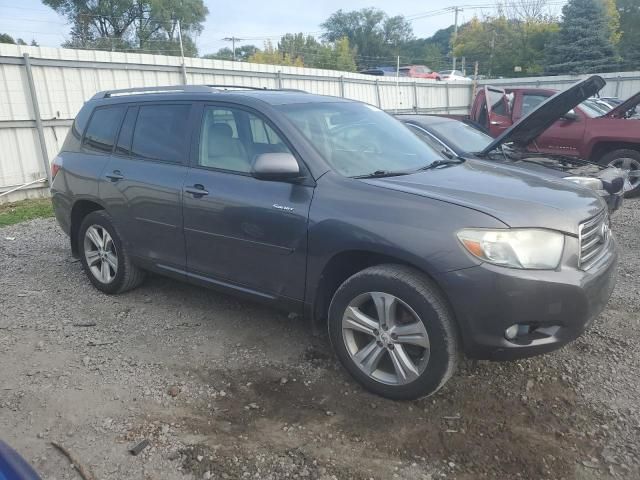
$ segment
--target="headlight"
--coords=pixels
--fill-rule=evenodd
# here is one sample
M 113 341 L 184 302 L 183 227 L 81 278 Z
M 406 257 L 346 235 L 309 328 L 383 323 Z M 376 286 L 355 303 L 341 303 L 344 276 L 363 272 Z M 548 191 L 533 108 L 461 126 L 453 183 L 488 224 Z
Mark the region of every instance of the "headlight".
M 600 179 L 591 177 L 570 176 L 568 177 L 564 177 L 564 179 L 592 189 L 597 191 L 599 190 L 603 190 L 603 183 Z
M 555 269 L 558 265 L 562 255 L 564 244 L 564 235 L 553 231 L 541 229 L 510 229 L 498 230 L 476 229 L 463 229 L 457 233 L 459 240 L 470 253 L 484 261 L 497 265 L 514 268 L 527 269 Z

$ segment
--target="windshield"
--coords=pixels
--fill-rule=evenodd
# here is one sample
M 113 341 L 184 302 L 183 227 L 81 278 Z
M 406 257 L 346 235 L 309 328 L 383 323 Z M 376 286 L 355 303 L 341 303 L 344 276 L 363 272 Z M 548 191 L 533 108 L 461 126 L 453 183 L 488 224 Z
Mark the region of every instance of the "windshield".
M 331 166 L 336 171 L 342 175 L 351 177 L 367 175 L 377 171 L 396 172 L 404 172 L 418 169 L 443 158 L 441 154 L 420 140 L 400 122 L 376 107 L 361 103 L 351 102 L 316 102 L 301 104 L 290 104 L 277 106 L 302 133 Z
M 598 105 L 595 101 L 588 99 L 584 101 L 580 104 L 581 110 L 590 118 L 596 118 L 606 114 L 608 112 L 603 107 Z
M 430 129 L 448 145 L 457 145 L 458 148 L 466 152 L 479 152 L 483 150 L 493 141 L 492 137 L 465 123 L 456 121 L 446 121 L 430 125 Z

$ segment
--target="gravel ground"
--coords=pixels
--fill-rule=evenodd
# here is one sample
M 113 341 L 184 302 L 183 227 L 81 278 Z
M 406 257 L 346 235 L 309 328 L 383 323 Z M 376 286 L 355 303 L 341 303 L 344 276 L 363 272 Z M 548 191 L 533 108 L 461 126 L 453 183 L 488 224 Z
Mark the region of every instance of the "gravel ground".
M 563 350 L 543 357 L 508 363 L 466 362 L 446 387 L 433 398 L 412 402 L 391 402 L 363 392 L 338 366 L 325 340 L 312 339 L 304 323 L 255 304 L 153 276 L 136 290 L 114 298 L 94 290 L 69 252 L 68 241 L 51 218 L 0 229 L 0 436 L 16 448 L 47 479 L 80 479 L 65 457 L 51 446 L 52 441 L 61 443 L 99 479 L 361 479 L 518 478 L 553 479 L 640 478 L 640 389 L 637 378 L 640 365 L 640 289 L 639 200 L 628 201 L 614 219 L 614 229 L 623 252 L 617 287 L 607 309 L 590 332 Z M 127 450 L 145 438 L 151 445 L 135 457 Z

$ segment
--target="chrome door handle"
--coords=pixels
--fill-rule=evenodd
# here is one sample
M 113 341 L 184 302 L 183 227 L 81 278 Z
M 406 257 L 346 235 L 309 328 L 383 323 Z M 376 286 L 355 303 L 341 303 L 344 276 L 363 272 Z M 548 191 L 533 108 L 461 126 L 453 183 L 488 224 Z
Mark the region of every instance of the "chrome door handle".
M 503 125 L 503 122 L 495 121 L 491 121 L 490 124 L 496 126 Z
M 196 198 L 200 198 L 209 194 L 209 192 L 205 189 L 203 185 L 199 184 L 192 185 L 194 186 L 184 188 L 184 192 L 192 195 Z

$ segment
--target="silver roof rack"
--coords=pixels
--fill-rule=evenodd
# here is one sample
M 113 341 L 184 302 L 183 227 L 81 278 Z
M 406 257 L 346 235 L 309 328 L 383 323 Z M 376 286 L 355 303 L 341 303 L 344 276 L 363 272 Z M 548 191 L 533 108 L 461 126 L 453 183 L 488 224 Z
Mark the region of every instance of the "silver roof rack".
M 272 91 L 285 91 L 303 93 L 308 93 L 302 90 L 292 89 L 269 89 L 265 87 L 258 87 L 239 85 L 210 84 L 212 85 L 185 85 L 171 86 L 143 87 L 102 91 L 95 94 L 91 100 L 131 95 L 150 94 L 177 93 L 209 93 L 239 90 Z
M 95 94 L 91 99 L 99 99 L 120 96 L 143 94 L 181 93 L 210 93 L 217 90 L 216 89 L 206 85 L 181 85 L 177 86 L 169 86 L 147 87 L 143 87 L 113 90 L 102 91 Z

